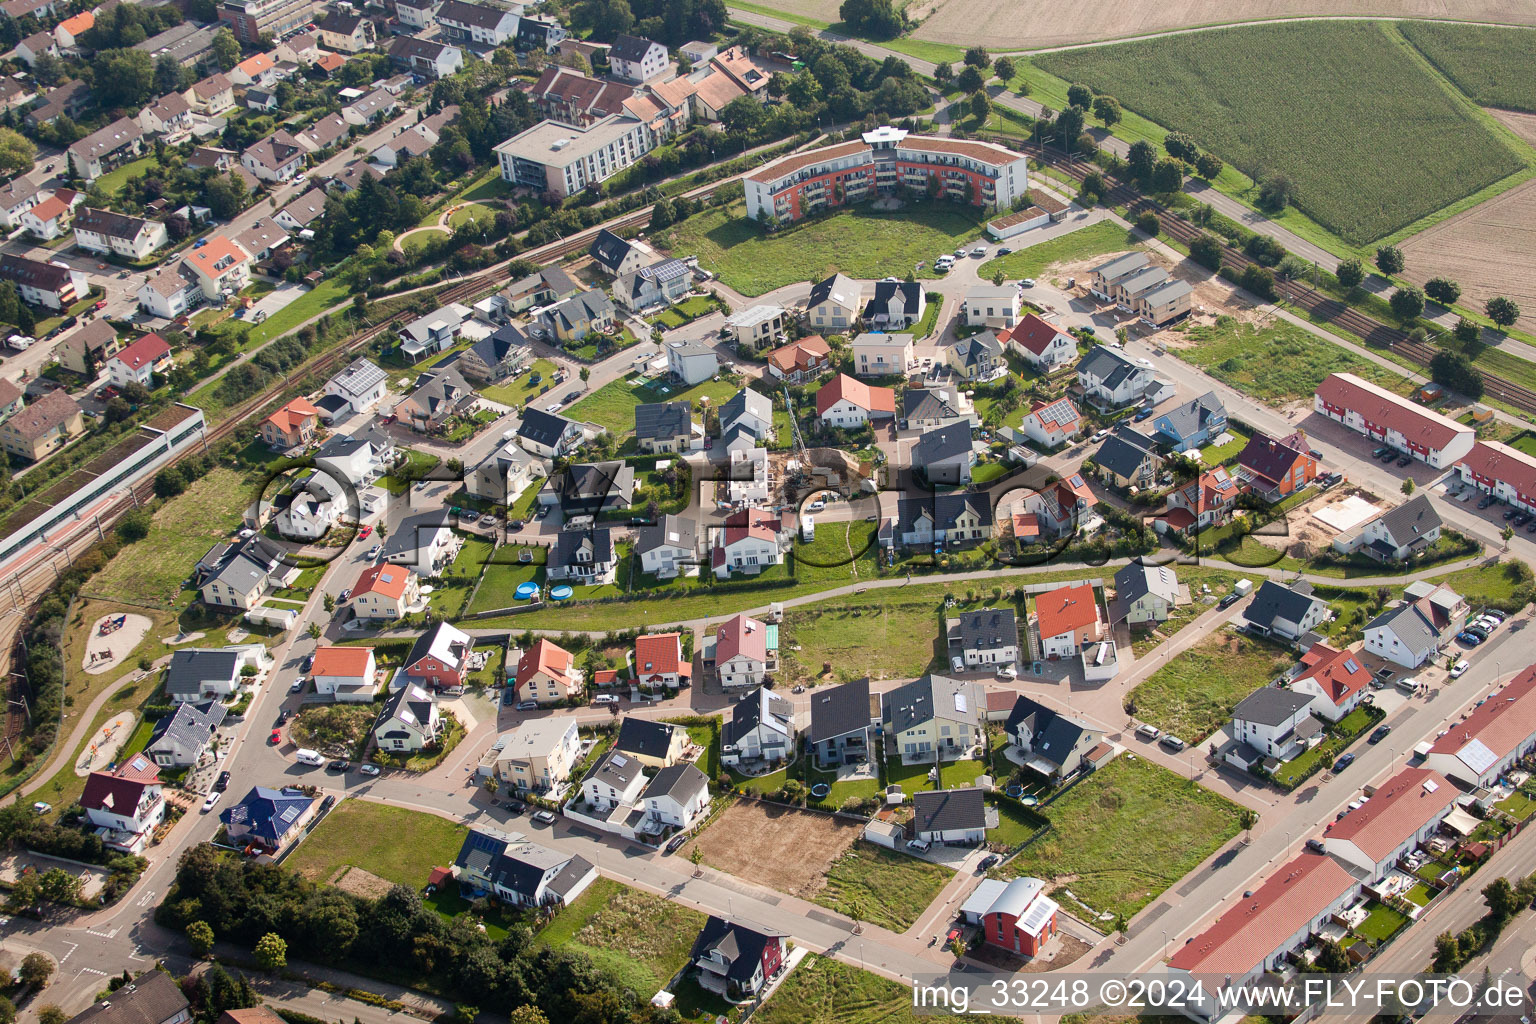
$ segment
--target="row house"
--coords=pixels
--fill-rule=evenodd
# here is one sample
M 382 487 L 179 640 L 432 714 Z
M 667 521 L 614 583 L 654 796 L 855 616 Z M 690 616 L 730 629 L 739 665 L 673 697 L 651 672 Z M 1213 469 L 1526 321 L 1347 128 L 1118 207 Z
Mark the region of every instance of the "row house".
M 1476 437 L 1474 429 L 1413 403 L 1350 373 L 1333 373 L 1320 384 L 1314 398 L 1315 411 L 1377 441 L 1394 448 L 1437 469 L 1449 469 L 1471 453 Z

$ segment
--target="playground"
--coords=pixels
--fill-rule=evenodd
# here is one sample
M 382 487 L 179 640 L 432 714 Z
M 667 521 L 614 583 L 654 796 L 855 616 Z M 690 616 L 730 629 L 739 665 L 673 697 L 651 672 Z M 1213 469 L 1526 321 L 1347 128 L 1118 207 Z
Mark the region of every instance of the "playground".
M 142 615 L 119 613 L 112 613 L 102 617 L 91 627 L 81 668 L 88 674 L 99 674 L 107 672 L 121 665 L 139 645 L 152 625 L 152 619 Z
M 83 777 L 112 763 L 119 751 L 132 735 L 139 717 L 134 711 L 119 713 L 105 723 L 89 740 L 80 754 L 75 767 L 75 775 Z

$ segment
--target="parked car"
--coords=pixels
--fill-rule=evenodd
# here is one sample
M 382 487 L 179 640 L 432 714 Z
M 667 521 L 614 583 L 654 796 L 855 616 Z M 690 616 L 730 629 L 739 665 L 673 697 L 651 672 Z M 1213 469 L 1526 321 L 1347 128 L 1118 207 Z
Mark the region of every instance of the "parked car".
M 223 793 L 216 790 L 208 794 L 203 803 L 201 809 L 201 813 L 208 813 L 219 801 Z
M 1032 288 L 1036 285 L 1034 279 L 1029 278 L 1025 278 L 1020 281 L 1020 285 L 1024 288 Z
M 1516 509 L 1512 508 L 1507 508 L 1503 514 L 1503 520 L 1508 521 L 1513 520 L 1518 513 Z
M 1326 848 L 1320 839 L 1314 838 L 1309 838 L 1306 842 L 1306 848 L 1311 851 L 1320 853 L 1325 852 Z
M 358 539 L 361 540 L 367 539 L 373 532 L 374 527 L 371 525 L 365 525 L 358 531 Z
M 1470 662 L 1464 658 L 1457 661 L 1450 670 L 1450 678 L 1458 678 L 1466 672 L 1470 667 Z
M 1401 468 L 1410 466 L 1413 460 L 1411 456 L 1407 455 L 1403 455 L 1397 462 L 1397 465 Z
M 999 856 L 995 854 L 991 854 L 981 860 L 978 865 L 978 870 L 983 872 L 989 869 L 1001 860 Z
M 1379 446 L 1371 452 L 1371 457 L 1375 459 L 1379 459 L 1392 449 L 1385 446 Z
M 1138 422 L 1143 421 L 1153 415 L 1153 408 L 1143 408 L 1134 415 L 1133 419 Z
M 607 705 L 618 704 L 620 700 L 619 696 L 614 694 L 598 694 L 592 702 L 596 705 Z
M 275 725 L 280 727 L 285 724 L 289 716 L 289 711 L 286 709 L 282 709 L 276 721 Z
M 515 705 L 515 710 L 522 712 L 527 711 L 534 711 L 538 710 L 538 705 L 536 701 L 529 700 L 520 702 Z
M 305 679 L 301 677 L 289 686 L 289 694 L 297 694 L 305 687 Z
M 343 759 L 338 759 L 330 762 L 328 766 L 328 770 L 336 772 L 345 772 L 351 769 L 350 762 Z
M 1491 495 L 1484 495 L 1479 501 L 1477 505 L 1478 510 L 1485 509 L 1495 502 Z
M 1241 595 L 1233 593 L 1227 595 L 1218 602 L 1218 609 L 1224 610 L 1230 607 L 1240 599 Z
M 360 764 L 358 770 L 363 774 L 369 776 L 379 776 L 382 770 L 376 765 L 370 763 Z
M 664 854 L 672 854 L 682 847 L 690 837 L 688 833 L 680 833 L 669 840 L 664 849 Z
M 1480 641 L 1486 641 L 1489 637 L 1489 631 L 1478 625 L 1474 624 L 1465 627 L 1463 632 L 1471 635 L 1475 637 Z
M 282 734 L 281 729 L 273 729 L 269 736 L 269 745 L 279 745 L 282 741 Z
M 1013 250 L 1007 246 L 1002 246 L 996 251 L 995 255 L 1000 257 L 1011 254 Z
M 1335 761 L 1332 770 L 1335 772 L 1339 772 L 1347 768 L 1355 761 L 1356 757 L 1355 753 L 1345 753 Z
M 1367 742 L 1374 745 L 1379 743 L 1389 735 L 1391 731 L 1391 727 L 1387 725 L 1382 725 L 1372 732 Z
M 1456 639 L 1465 646 L 1474 647 L 1480 645 L 1485 639 L 1465 630 L 1457 634 Z
M 537 824 L 551 825 L 555 824 L 557 820 L 557 815 L 548 810 L 541 810 L 532 816 L 532 820 Z
M 1176 736 L 1171 734 L 1166 734 L 1158 741 L 1165 747 L 1174 752 L 1180 752 L 1184 750 L 1186 746 L 1185 742 Z
M 214 785 L 213 789 L 219 792 L 223 792 L 227 790 L 231 777 L 231 772 L 227 771 L 222 771 Z

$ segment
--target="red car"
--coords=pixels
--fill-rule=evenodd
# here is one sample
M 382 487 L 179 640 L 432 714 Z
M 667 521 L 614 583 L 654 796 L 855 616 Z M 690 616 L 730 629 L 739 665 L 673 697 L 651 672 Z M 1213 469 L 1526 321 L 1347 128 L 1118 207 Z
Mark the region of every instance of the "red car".
M 282 741 L 282 734 L 280 729 L 273 729 L 269 737 L 269 745 L 279 745 Z
M 359 531 L 357 540 L 365 540 L 373 533 L 373 526 L 369 525 L 365 525 Z
M 93 308 L 98 311 L 106 308 L 107 304 L 107 300 L 100 300 L 95 303 Z

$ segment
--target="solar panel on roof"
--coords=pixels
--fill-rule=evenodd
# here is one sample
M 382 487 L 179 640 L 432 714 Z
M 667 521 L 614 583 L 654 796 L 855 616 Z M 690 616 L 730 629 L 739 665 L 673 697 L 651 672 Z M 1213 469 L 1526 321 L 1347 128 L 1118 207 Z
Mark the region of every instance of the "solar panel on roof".
M 1459 753 L 1460 759 L 1475 772 L 1480 775 L 1492 767 L 1498 761 L 1496 756 L 1481 740 L 1473 739 Z
M 612 765 L 617 768 L 621 768 L 627 765 L 627 758 L 620 754 L 616 753 L 612 755 L 610 760 Z
M 1358 671 L 1358 667 L 1352 658 L 1344 660 L 1344 667 L 1351 675 Z

